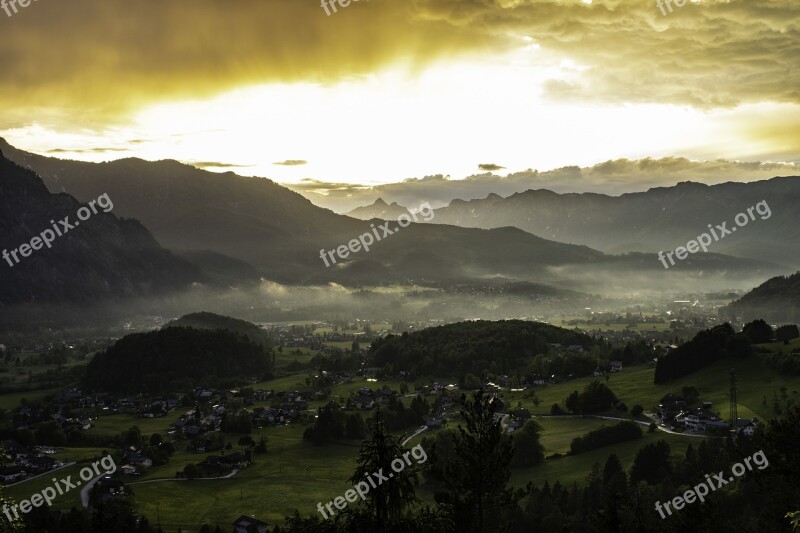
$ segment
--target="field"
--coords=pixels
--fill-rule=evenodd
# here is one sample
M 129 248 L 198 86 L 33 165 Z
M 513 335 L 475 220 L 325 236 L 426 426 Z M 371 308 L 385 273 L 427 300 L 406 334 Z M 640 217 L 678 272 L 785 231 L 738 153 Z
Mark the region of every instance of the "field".
M 645 365 L 624 368 L 622 372 L 610 374 L 607 383 L 604 377 L 585 377 L 557 384 L 535 387 L 534 391 L 542 403 L 536 408 L 532 401 L 524 399 L 521 392 L 506 393 L 505 398 L 515 407 L 519 401 L 533 413 L 548 414 L 551 405 L 557 402 L 563 405 L 564 399 L 574 390 L 581 391 L 590 381 L 599 380 L 607 384 L 629 409 L 638 403 L 648 412 L 666 393 L 680 394 L 683 386 L 693 386 L 698 389 L 700 401 L 712 401 L 712 410 L 726 419 L 729 415 L 729 390 L 731 369 L 735 369 L 737 377 L 738 414 L 740 418 L 756 418 L 766 420 L 776 416 L 769 405 L 763 405 L 763 397 L 771 398 L 773 393 L 786 386 L 788 396 L 800 402 L 800 376 L 785 376 L 764 364 L 761 355 L 745 360 L 737 360 L 734 367 L 731 361 L 718 362 L 688 376 L 660 385 L 653 385 L 653 366 Z M 800 347 L 800 343 L 795 340 L 795 346 Z

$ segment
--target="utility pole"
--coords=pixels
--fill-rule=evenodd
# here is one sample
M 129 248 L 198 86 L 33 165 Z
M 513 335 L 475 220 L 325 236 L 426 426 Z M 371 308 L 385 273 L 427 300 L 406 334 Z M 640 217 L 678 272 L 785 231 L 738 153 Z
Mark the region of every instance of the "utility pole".
M 731 425 L 730 429 L 735 437 L 736 433 L 738 416 L 737 403 L 737 383 L 735 370 L 732 370 L 730 377 L 730 409 Z

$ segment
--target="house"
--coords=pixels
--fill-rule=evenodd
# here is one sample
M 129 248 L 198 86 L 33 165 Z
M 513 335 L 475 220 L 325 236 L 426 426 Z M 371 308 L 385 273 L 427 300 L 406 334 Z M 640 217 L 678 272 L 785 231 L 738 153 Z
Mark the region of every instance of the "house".
M 106 501 L 118 495 L 124 495 L 124 483 L 120 480 L 111 478 L 110 476 L 104 476 L 94 485 L 93 489 L 100 500 L 101 503 Z
M 233 522 L 234 529 L 234 533 L 267 533 L 268 524 L 253 517 L 248 517 L 243 515 Z
M 499 413 L 505 411 L 505 402 L 501 398 L 494 394 L 488 401 L 489 406 L 492 408 L 495 413 Z
M 654 407 L 654 411 L 657 416 L 659 416 L 663 424 L 664 423 L 672 420 L 680 413 L 685 411 L 687 407 L 687 402 L 681 397 L 669 393 L 662 398 L 657 406 Z
M 189 450 L 193 451 L 196 453 L 204 453 L 210 450 L 213 444 L 211 440 L 200 438 L 192 441 L 189 445 Z
M 698 408 L 687 413 L 685 417 L 686 430 L 699 433 L 704 433 L 711 429 L 723 429 L 727 427 L 727 423 L 712 412 L 701 408 Z
M 126 460 L 129 465 L 134 467 L 139 466 L 146 468 L 152 467 L 152 460 L 138 452 L 137 453 L 131 454 L 126 457 Z
M 510 421 L 506 427 L 506 430 L 508 433 L 512 433 L 518 429 L 521 428 L 524 423 L 521 419 L 520 419 L 515 418 Z
M 368 410 L 373 408 L 374 403 L 373 399 L 367 396 L 360 396 L 355 400 L 354 404 L 357 409 Z
M 443 426 L 445 422 L 445 420 L 439 417 L 429 417 L 431 418 L 426 418 L 426 426 L 429 428 L 439 428 Z
M 15 482 L 22 478 L 26 477 L 26 472 L 21 466 L 17 465 L 13 465 L 9 466 L 4 466 L 0 467 L 0 478 L 3 482 L 8 483 Z
M 205 430 L 204 430 L 200 427 L 193 425 L 189 425 L 191 426 L 185 427 L 185 432 L 188 436 L 192 437 L 196 437 L 201 435 L 205 433 Z
M 50 470 L 54 468 L 55 460 L 51 457 L 41 456 L 39 457 L 33 457 L 27 460 L 27 465 L 32 471 L 37 472 L 45 472 Z
M 736 428 L 737 434 L 742 434 L 748 436 L 753 436 L 754 433 L 757 426 L 757 422 L 756 419 L 751 420 L 741 419 L 737 419 L 736 424 Z
M 511 412 L 511 416 L 516 419 L 520 420 L 523 424 L 532 417 L 531 412 L 524 408 L 518 408 Z

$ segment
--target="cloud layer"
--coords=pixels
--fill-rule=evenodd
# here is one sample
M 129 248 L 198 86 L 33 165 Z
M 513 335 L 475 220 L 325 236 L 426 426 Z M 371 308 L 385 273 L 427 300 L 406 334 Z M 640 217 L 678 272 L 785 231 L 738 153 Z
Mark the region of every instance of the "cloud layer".
M 343 213 L 383 198 L 387 203 L 396 202 L 407 207 L 426 201 L 437 207 L 449 204 L 452 199 L 472 200 L 494 194 L 505 196 L 531 189 L 548 189 L 558 193 L 575 192 L 594 192 L 616 195 L 628 192 L 643 191 L 653 187 L 671 186 L 682 181 L 695 181 L 710 184 L 732 181 L 744 182 L 781 176 L 800 175 L 800 163 L 779 163 L 716 161 L 694 162 L 684 158 L 669 157 L 658 159 L 647 158 L 635 161 L 623 159 L 609 161 L 585 168 L 573 166 L 542 172 L 535 170 L 513 173 L 504 176 L 488 173 L 473 175 L 461 180 L 452 180 L 447 176 L 437 175 L 376 186 L 358 185 L 307 180 L 300 184 L 285 184 L 290 188 L 305 196 L 318 205 Z
M 698 106 L 732 106 L 744 102 L 800 102 L 800 4 L 795 0 L 717 0 L 689 3 L 664 17 L 654 3 L 637 0 L 596 0 L 590 4 L 569 0 L 428 0 L 359 2 L 329 18 L 317 3 L 292 0 L 193 1 L 190 9 L 177 0 L 131 2 L 120 0 L 85 0 L 73 2 L 39 1 L 13 17 L 2 20 L 0 67 L 0 103 L 5 109 L 17 107 L 18 113 L 5 112 L 5 119 L 24 121 L 24 110 L 49 108 L 39 119 L 59 119 L 59 113 L 79 108 L 88 119 L 113 115 L 161 98 L 201 97 L 248 84 L 289 81 L 330 83 L 399 63 L 416 70 L 441 59 L 475 55 L 486 56 L 520 46 L 523 37 L 546 53 L 567 58 L 580 67 L 574 79 L 550 79 L 545 93 L 553 99 L 613 102 L 668 102 Z

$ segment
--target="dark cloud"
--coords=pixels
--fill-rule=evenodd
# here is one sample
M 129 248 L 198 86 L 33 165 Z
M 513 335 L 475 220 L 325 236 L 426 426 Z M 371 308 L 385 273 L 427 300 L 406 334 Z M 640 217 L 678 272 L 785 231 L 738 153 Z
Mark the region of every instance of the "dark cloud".
M 557 52 L 588 68 L 575 81 L 551 80 L 544 87 L 549 98 L 568 101 L 639 102 L 690 104 L 698 107 L 733 106 L 745 102 L 800 102 L 800 4 L 795 0 L 773 0 L 765 3 L 746 0 L 711 0 L 687 4 L 664 17 L 654 3 L 637 0 L 597 0 L 589 4 L 577 1 L 533 0 L 413 0 L 420 20 L 444 22 L 473 34 L 497 36 L 498 40 L 511 35 L 527 35 L 545 51 Z
M 498 170 L 505 169 L 505 167 L 494 164 L 479 164 L 478 167 L 480 170 L 492 172 L 490 171 L 496 171 Z
M 38 2 L 28 7 L 24 13 L 4 21 L 0 38 L 0 106 L 8 111 L 7 124 L 17 124 L 32 110 L 47 107 L 62 110 L 65 116 L 51 115 L 51 120 L 65 121 L 80 111 L 83 125 L 125 116 L 145 104 L 191 98 L 205 98 L 227 90 L 260 83 L 299 81 L 325 83 L 368 74 L 400 61 L 414 72 L 438 59 L 488 45 L 492 38 L 472 35 L 444 22 L 413 21 L 413 6 L 405 2 L 381 1 L 356 3 L 328 18 L 318 2 L 291 0 L 239 0 L 230 3 L 217 0 L 192 0 L 190 9 L 183 0 L 132 2 L 128 0 L 88 0 L 80 2 Z
M 287 166 L 298 166 L 307 164 L 307 160 L 286 160 L 282 162 L 276 162 L 272 164 L 274 165 Z

